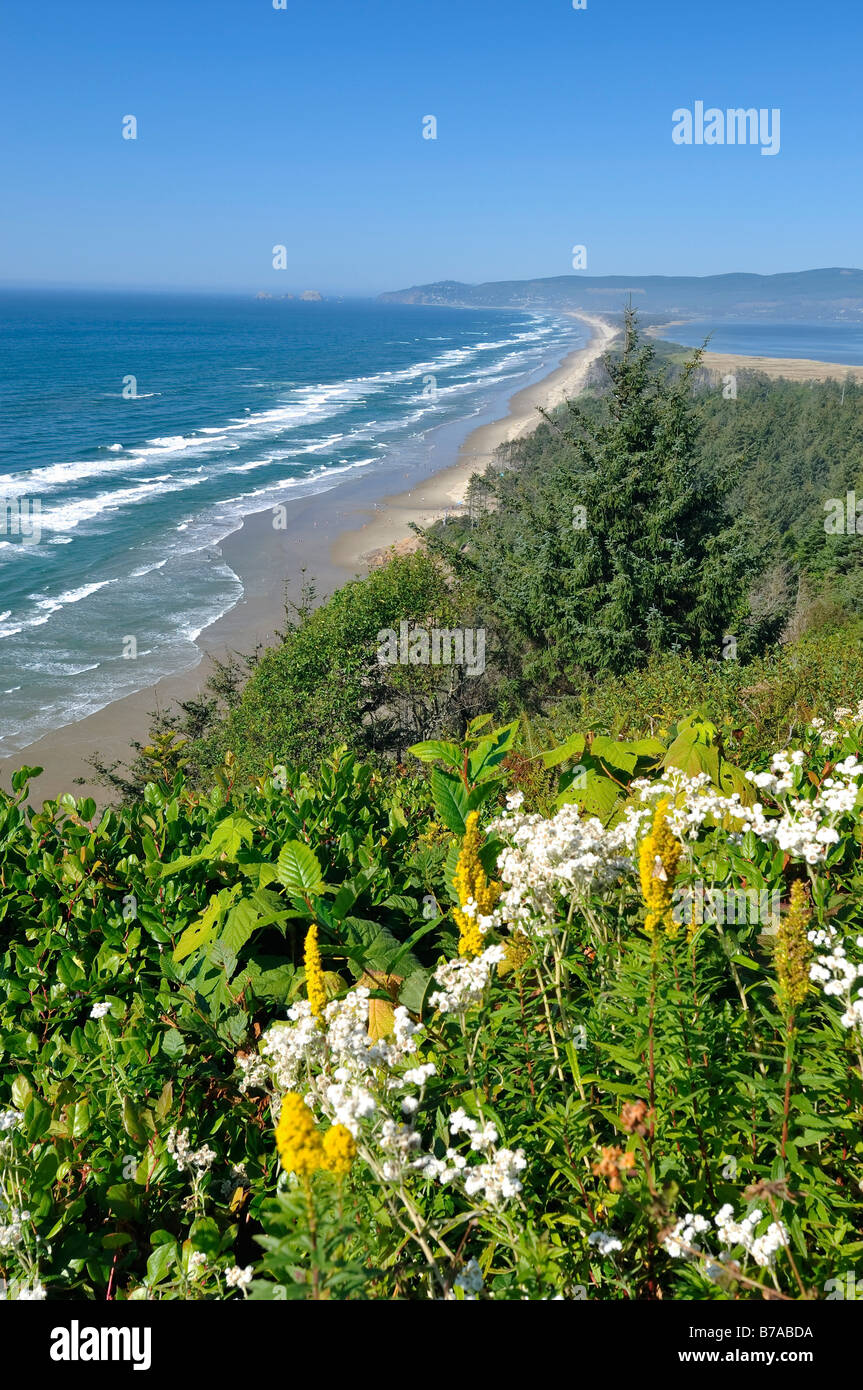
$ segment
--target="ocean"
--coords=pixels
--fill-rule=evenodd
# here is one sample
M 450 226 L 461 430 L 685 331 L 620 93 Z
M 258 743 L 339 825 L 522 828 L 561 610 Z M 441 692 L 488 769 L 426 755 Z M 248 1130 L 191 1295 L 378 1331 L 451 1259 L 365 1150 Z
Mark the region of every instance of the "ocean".
M 217 548 L 244 516 L 338 484 L 405 450 L 415 452 L 428 432 L 463 421 L 465 436 L 473 420 L 529 382 L 552 370 L 565 355 L 586 342 L 586 329 L 570 318 L 541 312 L 465 310 L 381 304 L 372 301 L 312 302 L 256 298 L 7 291 L 0 297 L 0 757 L 197 661 L 196 636 L 238 601 L 243 588 Z
M 660 336 L 687 346 L 701 346 L 709 334 L 708 350 L 722 353 L 784 358 L 797 358 L 853 365 L 863 364 L 863 324 L 855 322 L 843 323 L 764 323 L 691 321 L 663 329 Z

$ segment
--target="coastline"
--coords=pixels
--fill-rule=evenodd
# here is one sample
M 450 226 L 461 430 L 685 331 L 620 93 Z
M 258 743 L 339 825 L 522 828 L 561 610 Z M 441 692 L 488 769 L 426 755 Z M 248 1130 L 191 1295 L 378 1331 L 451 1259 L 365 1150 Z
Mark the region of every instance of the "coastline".
M 745 371 L 758 372 L 773 379 L 785 379 L 795 381 L 807 381 L 844 380 L 849 376 L 856 381 L 863 381 L 863 365 L 822 362 L 814 359 L 778 358 L 721 353 L 706 351 L 702 359 L 702 367 L 712 372 Z
M 510 396 L 505 416 L 476 425 L 456 446 L 452 437 L 457 426 L 444 427 L 423 451 L 421 474 L 407 491 L 397 489 L 410 474 L 399 460 L 383 465 L 372 477 L 334 484 L 330 489 L 290 501 L 285 529 L 274 530 L 272 510 L 251 514 L 216 548 L 243 584 L 243 598 L 195 638 L 200 655 L 193 665 L 112 703 L 76 722 L 65 725 L 0 760 L 0 786 L 9 790 L 12 772 L 25 765 L 44 767 L 44 773 L 32 783 L 30 799 L 35 805 L 68 791 L 77 797 L 92 796 L 102 806 L 111 793 L 93 781 L 88 759 L 97 752 L 107 765 L 127 763 L 133 741 L 146 742 L 153 711 L 202 696 L 216 660 L 273 644 L 284 626 L 286 595 L 297 602 L 305 578 L 314 579 L 318 598 L 365 572 L 393 547 L 400 554 L 417 546 L 409 523 L 427 525 L 462 503 L 472 473 L 483 470 L 499 445 L 530 432 L 539 423 L 538 406 L 550 409 L 585 389 L 592 366 L 618 332 L 614 325 L 598 315 L 570 314 L 593 329 L 589 343 L 568 354 L 552 371 Z
M 856 381 L 863 381 L 863 365 L 827 362 L 816 359 L 774 357 L 733 353 L 722 353 L 706 349 L 702 357 L 702 368 L 717 374 L 738 371 L 749 371 L 761 373 L 772 379 L 783 379 L 795 381 L 810 381 L 844 380 L 849 376 Z M 648 327 L 645 334 L 649 337 L 674 343 L 673 337 L 666 339 L 666 330 L 685 325 L 693 320 L 675 320 L 662 324 Z M 681 344 L 681 348 L 687 352 L 695 350 Z
M 507 416 L 474 429 L 460 448 L 456 463 L 436 473 L 419 487 L 383 499 L 369 519 L 355 529 L 342 533 L 331 547 L 331 559 L 342 569 L 360 569 L 381 562 L 392 549 L 398 554 L 415 549 L 419 541 L 410 530 L 411 523 L 426 527 L 463 504 L 471 475 L 483 471 L 500 446 L 531 432 L 540 422 L 538 408 L 552 409 L 585 390 L 592 365 L 605 353 L 618 331 L 608 320 L 593 315 L 572 314 L 592 326 L 593 332 L 589 345 L 568 355 L 557 369 L 537 383 L 521 389 L 510 398 Z

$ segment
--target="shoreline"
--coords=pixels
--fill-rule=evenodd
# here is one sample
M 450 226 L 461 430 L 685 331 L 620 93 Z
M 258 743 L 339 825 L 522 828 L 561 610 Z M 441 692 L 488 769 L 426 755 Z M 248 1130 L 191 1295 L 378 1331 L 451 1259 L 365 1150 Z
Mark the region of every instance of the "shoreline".
M 784 379 L 794 381 L 808 381 L 844 380 L 849 376 L 856 381 L 863 381 L 863 365 L 823 362 L 815 359 L 797 358 L 776 358 L 738 354 L 725 354 L 705 350 L 701 364 L 704 369 L 714 372 L 741 371 L 751 371 L 760 373 L 774 379 Z
M 603 316 L 566 311 L 593 329 L 588 344 L 567 354 L 549 373 L 512 393 L 504 414 L 476 425 L 455 443 L 466 422 L 461 420 L 432 431 L 422 444 L 422 461 L 409 488 L 398 490 L 401 480 L 412 476 L 401 458 L 385 462 L 372 476 L 334 484 L 326 490 L 290 501 L 286 528 L 275 531 L 271 509 L 251 514 L 215 548 L 243 584 L 243 597 L 195 638 L 199 656 L 186 670 L 171 674 L 0 759 L 0 787 L 9 790 L 12 772 L 25 765 L 43 766 L 45 772 L 33 783 L 30 799 L 35 805 L 66 792 L 105 804 L 113 796 L 109 789 L 93 781 L 88 759 L 98 752 L 105 765 L 123 767 L 132 755 L 132 741 L 146 742 L 153 712 L 202 696 L 217 661 L 275 644 L 286 622 L 286 601 L 298 602 L 305 579 L 312 580 L 319 600 L 393 554 L 407 554 L 420 544 L 409 525 L 427 526 L 462 505 L 471 475 L 482 471 L 501 445 L 527 434 L 539 423 L 538 406 L 551 409 L 586 388 L 592 367 L 619 333 L 619 328 Z M 814 359 L 774 358 L 707 351 L 702 366 L 711 373 L 755 370 L 775 380 L 863 380 L 863 365 L 822 362 Z M 671 323 L 649 328 L 650 336 L 661 338 Z
M 471 475 L 483 471 L 500 446 L 523 436 L 539 425 L 538 406 L 550 410 L 586 389 L 592 365 L 605 353 L 619 330 L 604 318 L 584 314 L 572 315 L 590 324 L 594 332 L 587 346 L 568 355 L 555 370 L 536 384 L 522 388 L 510 398 L 507 416 L 475 428 L 461 445 L 456 463 L 435 473 L 424 485 L 382 499 L 375 514 L 355 529 L 341 533 L 331 548 L 331 559 L 343 569 L 366 567 L 382 562 L 390 551 L 400 554 L 415 549 L 419 542 L 410 529 L 410 522 L 426 527 L 463 504 Z
M 722 353 L 707 349 L 703 354 L 701 365 L 703 369 L 716 373 L 732 371 L 749 371 L 758 372 L 771 378 L 798 381 L 845 380 L 849 375 L 856 381 L 863 381 L 863 365 L 827 362 L 818 359 L 774 357 L 735 353 Z M 664 324 L 651 326 L 646 329 L 646 335 L 652 338 L 674 343 L 674 339 L 665 337 L 666 330 L 692 322 L 692 320 L 675 320 Z M 696 350 L 684 344 L 678 344 L 685 352 Z
M 539 423 L 538 406 L 551 409 L 585 388 L 593 365 L 619 331 L 607 318 L 574 312 L 568 315 L 592 327 L 589 344 L 574 350 L 537 381 L 520 388 L 508 399 L 506 414 L 473 427 L 463 438 L 464 420 L 443 426 L 423 443 L 420 472 L 406 492 L 402 481 L 412 475 L 399 458 L 384 463 L 371 477 L 337 483 L 325 490 L 289 501 L 286 528 L 274 530 L 272 509 L 246 515 L 241 525 L 214 548 L 237 575 L 244 588 L 239 601 L 194 639 L 200 655 L 185 671 L 176 672 L 0 758 L 0 787 L 9 790 L 12 772 L 25 765 L 45 768 L 31 786 L 30 802 L 38 805 L 67 791 L 76 797 L 92 796 L 101 807 L 113 798 L 110 789 L 95 782 L 88 760 L 97 753 L 107 766 L 117 765 L 120 773 L 132 755 L 132 741 L 147 742 L 152 712 L 201 697 L 217 660 L 274 644 L 286 622 L 286 596 L 297 602 L 305 578 L 313 579 L 319 599 L 365 572 L 391 549 L 402 554 L 418 545 L 409 522 L 426 525 L 461 505 L 471 474 L 482 470 L 500 445 L 530 432 Z

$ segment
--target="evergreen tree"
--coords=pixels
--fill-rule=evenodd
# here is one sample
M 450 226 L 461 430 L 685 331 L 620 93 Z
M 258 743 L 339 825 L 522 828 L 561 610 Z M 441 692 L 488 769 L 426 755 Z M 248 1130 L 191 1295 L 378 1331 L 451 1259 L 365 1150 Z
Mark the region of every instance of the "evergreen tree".
M 654 346 L 639 341 L 635 312 L 626 310 L 622 353 L 604 359 L 611 386 L 599 414 L 571 400 L 564 416 L 545 417 L 558 439 L 547 468 L 516 469 L 486 476 L 498 506 L 472 529 L 464 553 L 438 540 L 453 566 L 470 580 L 510 642 L 527 648 L 526 675 L 546 681 L 564 678 L 577 671 L 627 671 L 651 654 L 688 650 L 719 657 L 726 625 L 740 596 L 740 576 L 747 559 L 740 535 L 731 528 L 723 500 L 733 483 L 733 465 L 704 471 L 696 466 L 699 417 L 691 379 L 701 360 L 699 349 L 676 376 L 656 364 Z M 517 667 L 525 652 L 512 654 Z

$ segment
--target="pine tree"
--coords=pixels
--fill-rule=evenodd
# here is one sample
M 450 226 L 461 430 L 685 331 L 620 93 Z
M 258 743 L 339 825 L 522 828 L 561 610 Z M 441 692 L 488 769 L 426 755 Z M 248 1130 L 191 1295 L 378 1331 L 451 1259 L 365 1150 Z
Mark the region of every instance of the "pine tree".
M 738 599 L 743 552 L 730 528 L 723 500 L 733 481 L 730 470 L 703 472 L 695 467 L 699 421 L 691 379 L 701 360 L 699 349 L 676 376 L 657 366 L 654 346 L 639 340 L 636 313 L 626 310 L 622 353 L 604 359 L 610 385 L 601 414 L 571 400 L 564 417 L 545 415 L 557 444 L 546 449 L 548 466 L 490 474 L 487 480 L 498 507 L 471 532 L 467 554 L 448 556 L 510 632 L 510 641 L 525 639 L 532 652 L 526 666 L 547 681 L 577 668 L 593 673 L 627 671 L 651 654 L 686 649 L 719 657 L 726 623 Z

